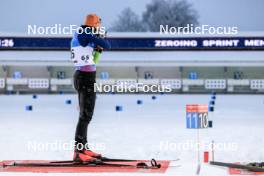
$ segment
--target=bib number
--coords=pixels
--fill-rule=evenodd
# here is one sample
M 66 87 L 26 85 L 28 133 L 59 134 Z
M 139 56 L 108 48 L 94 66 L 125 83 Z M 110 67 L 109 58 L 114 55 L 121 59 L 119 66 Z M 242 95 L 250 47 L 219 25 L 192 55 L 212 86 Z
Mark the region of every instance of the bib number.
M 95 64 L 93 60 L 93 54 L 92 56 L 93 50 L 93 48 L 89 47 L 76 47 L 71 49 L 71 59 L 74 63 L 75 66 L 82 66 L 93 65 Z
M 71 59 L 73 60 L 75 56 L 74 51 L 74 49 L 71 49 Z
M 82 57 L 81 55 L 81 60 L 86 63 L 88 63 L 89 59 L 89 55 L 83 55 Z

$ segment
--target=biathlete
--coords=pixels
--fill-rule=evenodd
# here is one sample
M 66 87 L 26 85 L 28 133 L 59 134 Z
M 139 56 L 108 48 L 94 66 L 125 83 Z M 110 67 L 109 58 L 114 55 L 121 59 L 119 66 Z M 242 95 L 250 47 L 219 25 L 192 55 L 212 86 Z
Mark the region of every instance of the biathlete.
M 95 31 L 99 32 L 101 25 L 101 19 L 95 14 L 88 14 L 85 19 L 84 25 L 82 25 L 80 29 L 74 33 L 73 37 L 71 41 L 71 58 L 74 63 L 76 70 L 74 74 L 74 86 L 78 94 L 79 106 L 80 112 L 75 134 L 75 146 L 73 160 L 80 162 L 93 162 L 102 157 L 101 154 L 96 153 L 92 151 L 88 148 L 87 131 L 88 126 L 92 118 L 94 110 L 96 97 L 96 93 L 94 89 L 94 85 L 96 81 L 96 65 L 99 61 L 100 56 L 104 48 L 105 50 L 110 48 L 109 42 L 98 34 L 94 34 Z

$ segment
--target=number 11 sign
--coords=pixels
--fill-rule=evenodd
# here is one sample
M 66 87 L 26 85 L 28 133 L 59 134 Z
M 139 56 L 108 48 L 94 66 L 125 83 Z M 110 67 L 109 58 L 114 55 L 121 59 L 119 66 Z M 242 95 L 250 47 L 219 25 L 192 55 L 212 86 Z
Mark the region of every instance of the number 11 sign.
M 207 128 L 209 127 L 208 112 L 208 105 L 200 104 L 189 104 L 191 105 L 186 105 L 186 127 L 190 129 L 196 129 Z

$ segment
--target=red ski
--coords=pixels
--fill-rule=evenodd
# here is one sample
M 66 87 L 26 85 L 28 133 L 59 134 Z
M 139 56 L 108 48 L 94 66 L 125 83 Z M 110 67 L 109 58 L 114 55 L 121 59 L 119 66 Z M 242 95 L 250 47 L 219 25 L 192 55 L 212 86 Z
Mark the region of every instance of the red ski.
M 119 172 L 136 173 L 134 172 L 155 173 L 165 173 L 169 166 L 170 161 L 164 160 L 158 160 L 160 161 L 152 160 L 133 160 L 113 159 L 109 159 L 104 161 L 100 161 L 96 163 L 76 163 L 72 161 L 60 161 L 38 160 L 8 160 L 0 162 L 0 172 L 27 172 L 50 173 L 86 173 Z

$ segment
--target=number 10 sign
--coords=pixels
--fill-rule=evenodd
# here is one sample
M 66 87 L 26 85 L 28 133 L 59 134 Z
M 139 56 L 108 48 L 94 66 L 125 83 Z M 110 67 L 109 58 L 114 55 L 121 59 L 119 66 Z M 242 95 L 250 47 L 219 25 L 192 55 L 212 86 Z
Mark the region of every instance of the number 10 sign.
M 190 129 L 194 129 L 207 128 L 209 127 L 208 112 L 208 105 L 200 104 L 189 104 L 191 105 L 186 105 L 186 127 Z

